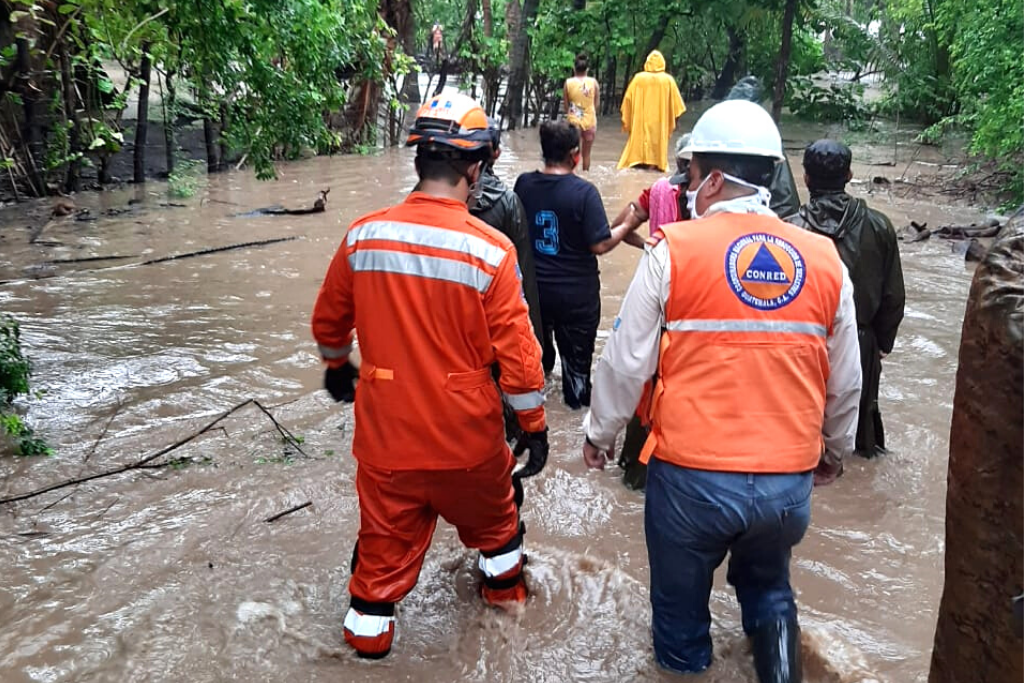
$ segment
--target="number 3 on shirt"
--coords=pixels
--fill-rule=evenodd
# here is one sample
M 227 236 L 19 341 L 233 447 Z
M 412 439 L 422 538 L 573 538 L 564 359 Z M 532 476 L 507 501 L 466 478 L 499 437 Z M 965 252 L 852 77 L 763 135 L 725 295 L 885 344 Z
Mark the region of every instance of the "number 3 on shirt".
M 539 239 L 535 240 L 535 248 L 539 253 L 547 255 L 557 255 L 560 250 L 558 220 L 557 216 L 554 212 L 548 211 L 539 211 L 535 217 L 535 224 L 542 229 L 543 239 Z

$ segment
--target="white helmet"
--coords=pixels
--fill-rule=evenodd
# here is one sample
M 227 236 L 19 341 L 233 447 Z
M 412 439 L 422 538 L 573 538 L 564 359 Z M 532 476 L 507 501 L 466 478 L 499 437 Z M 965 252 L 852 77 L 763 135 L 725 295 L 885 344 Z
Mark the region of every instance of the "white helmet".
M 778 160 L 784 159 L 781 137 L 777 127 L 770 114 L 760 105 L 745 100 L 727 100 L 713 106 L 704 113 L 693 128 L 689 143 L 682 149 L 680 153 L 708 153 L 731 154 L 769 157 Z

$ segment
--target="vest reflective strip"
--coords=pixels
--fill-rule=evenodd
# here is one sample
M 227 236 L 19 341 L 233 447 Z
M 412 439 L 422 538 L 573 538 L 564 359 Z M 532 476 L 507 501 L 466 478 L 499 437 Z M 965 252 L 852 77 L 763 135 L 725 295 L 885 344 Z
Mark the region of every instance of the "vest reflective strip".
M 510 571 L 519 565 L 523 553 L 521 544 L 520 546 L 511 551 L 492 557 L 479 556 L 479 568 L 488 578 L 496 578 Z
M 392 616 L 379 616 L 362 614 L 353 608 L 349 608 L 343 623 L 344 629 L 356 636 L 372 638 L 389 632 L 391 626 L 395 618 Z
M 321 344 L 318 344 L 318 348 L 321 355 L 324 359 L 337 359 L 346 357 L 352 353 L 352 346 L 351 344 L 341 347 L 332 347 Z
M 823 338 L 827 337 L 827 327 L 815 323 L 766 320 L 729 320 L 692 319 L 667 321 L 666 329 L 675 332 L 728 332 L 751 333 L 802 334 Z
M 520 411 L 532 409 L 540 406 L 544 404 L 545 398 L 543 392 L 539 391 L 525 392 L 527 393 L 514 394 L 504 393 L 506 400 L 513 410 Z
M 348 233 L 346 240 L 349 247 L 366 240 L 384 240 L 448 250 L 471 255 L 493 267 L 498 267 L 505 256 L 505 250 L 479 237 L 461 232 L 431 226 L 409 223 L 386 221 L 373 221 L 358 226 Z
M 491 283 L 493 276 L 470 264 L 441 257 L 385 250 L 367 249 L 354 252 L 348 258 L 353 271 L 360 272 L 370 271 L 394 273 L 445 281 L 461 284 L 472 288 L 482 293 L 487 291 Z

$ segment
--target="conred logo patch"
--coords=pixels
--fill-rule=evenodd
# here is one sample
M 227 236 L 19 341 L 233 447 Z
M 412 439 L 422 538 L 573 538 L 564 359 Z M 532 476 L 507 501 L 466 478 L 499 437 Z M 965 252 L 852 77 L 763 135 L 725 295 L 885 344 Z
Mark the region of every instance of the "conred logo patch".
M 799 294 L 805 282 L 805 264 L 802 256 L 792 244 L 778 237 L 763 233 L 754 233 L 740 237 L 731 244 L 726 253 L 725 265 L 726 277 L 731 289 L 744 304 L 760 310 L 775 310 L 792 302 Z

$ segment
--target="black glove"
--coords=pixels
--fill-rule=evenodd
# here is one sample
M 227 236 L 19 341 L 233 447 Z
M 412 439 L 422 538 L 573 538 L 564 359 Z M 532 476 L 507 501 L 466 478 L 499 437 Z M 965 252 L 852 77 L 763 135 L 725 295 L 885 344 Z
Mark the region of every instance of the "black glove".
M 358 377 L 358 371 L 349 361 L 337 368 L 327 368 L 324 377 L 324 387 L 330 394 L 335 401 L 350 403 L 355 401 L 355 381 Z
M 516 478 L 521 479 L 536 475 L 543 469 L 546 463 L 549 451 L 548 436 L 548 431 L 546 427 L 543 431 L 535 432 L 523 432 L 516 443 L 513 453 L 517 458 L 527 451 L 529 455 L 526 465 L 512 475 Z
M 505 438 L 507 443 L 516 443 L 521 438 L 523 431 L 518 422 L 518 418 L 514 409 L 509 405 L 508 401 L 502 398 L 503 416 L 505 427 Z

